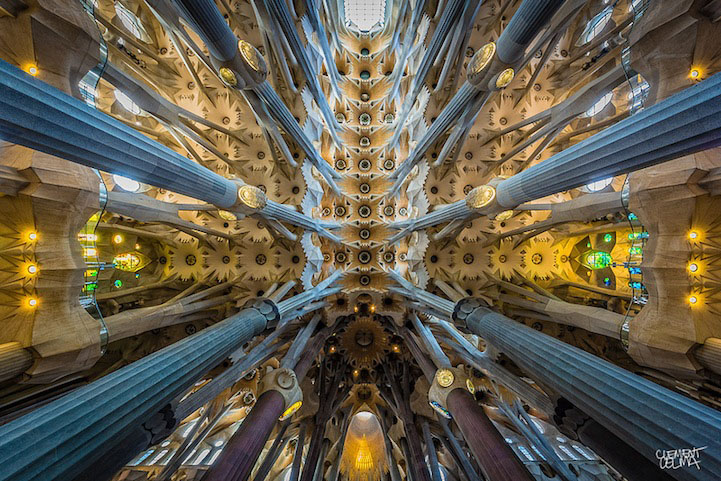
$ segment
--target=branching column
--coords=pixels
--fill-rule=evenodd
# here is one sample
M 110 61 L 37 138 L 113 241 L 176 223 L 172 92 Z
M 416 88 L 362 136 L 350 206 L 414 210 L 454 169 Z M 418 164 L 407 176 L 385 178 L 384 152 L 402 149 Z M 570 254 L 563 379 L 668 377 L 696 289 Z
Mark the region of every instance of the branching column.
M 657 462 L 656 451 L 702 447 L 699 469 L 694 466 L 670 471 L 670 475 L 679 480 L 715 480 L 721 470 L 721 413 L 636 375 L 550 336 L 546 335 L 483 307 L 483 301 L 467 297 L 457 303 L 454 313 L 455 320 L 466 325 L 468 329 L 508 356 L 532 378 L 555 391 L 652 462 Z
M 188 159 L 105 114 L 0 60 L 0 139 L 21 145 L 90 167 L 131 178 L 135 180 L 183 194 L 226 208 L 232 207 L 237 201 L 237 184 Z
M 169 403 L 192 385 L 204 374 L 253 337 L 264 330 L 268 322 L 279 318 L 278 309 L 270 300 L 259 300 L 249 304 L 239 313 L 100 379 L 1 427 L 0 432 L 0 481 L 42 480 L 46 481 L 74 479 L 79 473 L 92 471 L 94 481 L 108 479 L 122 465 L 151 443 L 163 438 L 176 424 Z

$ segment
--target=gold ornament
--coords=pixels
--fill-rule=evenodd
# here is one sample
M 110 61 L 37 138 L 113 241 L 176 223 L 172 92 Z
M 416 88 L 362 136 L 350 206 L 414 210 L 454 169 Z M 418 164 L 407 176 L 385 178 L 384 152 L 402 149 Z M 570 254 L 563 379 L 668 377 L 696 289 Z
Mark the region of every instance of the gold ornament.
M 499 213 L 495 218 L 495 220 L 501 222 L 509 219 L 513 216 L 514 212 L 513 210 L 509 210 Z
M 218 215 L 223 219 L 227 221 L 235 221 L 237 220 L 237 216 L 231 212 L 223 210 L 218 210 Z
M 474 394 L 475 392 L 475 387 L 473 383 L 470 379 L 467 378 L 466 381 L 466 386 L 468 390 L 471 394 Z
M 441 387 L 445 388 L 450 387 L 453 383 L 455 379 L 454 375 L 452 371 L 448 369 L 439 369 L 436 374 L 436 381 Z
M 496 45 L 493 41 L 485 45 L 477 52 L 472 61 L 470 69 L 471 74 L 475 75 L 479 73 L 488 66 L 496 52 Z
M 244 205 L 252 209 L 261 209 L 266 206 L 267 200 L 265 193 L 255 186 L 247 185 L 243 185 L 238 190 L 238 197 Z
M 498 75 L 496 82 L 496 87 L 500 89 L 504 88 L 509 85 L 514 78 L 515 74 L 514 69 L 510 68 L 507 68 Z
M 230 69 L 226 67 L 221 67 L 219 70 L 219 74 L 223 81 L 229 86 L 233 87 L 237 86 L 238 82 L 235 73 Z
M 283 413 L 279 419 L 281 421 L 288 419 L 291 416 L 300 409 L 302 405 L 302 401 L 296 401 L 296 402 L 290 405 Z
M 495 188 L 489 185 L 482 185 L 471 190 L 466 197 L 466 203 L 469 208 L 473 210 L 480 209 L 490 204 L 495 199 L 496 193 Z
M 243 40 L 239 40 L 239 49 L 245 61 L 256 71 L 260 71 L 260 54 L 256 48 L 249 43 Z

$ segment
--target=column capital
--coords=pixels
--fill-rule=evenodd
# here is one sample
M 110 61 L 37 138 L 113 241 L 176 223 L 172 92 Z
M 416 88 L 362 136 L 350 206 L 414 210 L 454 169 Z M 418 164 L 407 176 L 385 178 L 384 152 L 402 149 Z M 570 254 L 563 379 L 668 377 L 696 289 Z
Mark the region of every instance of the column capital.
M 268 298 L 255 298 L 249 300 L 244 304 L 243 309 L 253 309 L 256 311 L 266 319 L 266 327 L 271 322 L 279 322 L 281 317 L 280 312 L 276 304 Z
M 225 84 L 234 89 L 240 90 L 253 89 L 257 87 L 266 80 L 268 73 L 267 63 L 262 55 L 255 47 L 246 41 L 242 39 L 238 41 L 238 50 L 236 54 L 232 59 L 225 61 L 221 61 L 211 57 L 211 61 L 218 70 L 218 74 Z
M 456 389 L 468 390 L 472 395 L 476 390 L 465 372 L 461 368 L 445 367 L 437 370 L 431 383 L 428 395 L 429 405 L 442 416 L 450 419 L 451 416 L 447 406 L 447 399 L 449 394 Z
M 452 316 L 453 321 L 461 324 L 466 327 L 467 321 L 471 314 L 480 309 L 488 310 L 488 306 L 485 300 L 480 298 L 466 297 L 461 299 L 455 304 Z
M 276 391 L 283 397 L 284 403 L 284 411 L 280 420 L 286 419 L 296 412 L 302 406 L 303 394 L 298 382 L 295 372 L 291 369 L 285 368 L 279 368 L 266 372 L 259 384 L 258 397 L 268 391 Z

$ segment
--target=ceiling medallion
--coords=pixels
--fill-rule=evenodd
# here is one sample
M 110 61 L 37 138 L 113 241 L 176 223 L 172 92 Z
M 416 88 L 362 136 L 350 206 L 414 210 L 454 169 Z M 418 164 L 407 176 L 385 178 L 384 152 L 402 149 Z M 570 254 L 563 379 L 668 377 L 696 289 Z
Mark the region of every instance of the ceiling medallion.
M 256 72 L 260 72 L 260 55 L 257 49 L 249 43 L 243 40 L 239 40 L 239 49 L 244 59 Z
M 493 41 L 483 46 L 476 54 L 473 59 L 471 63 L 470 70 L 471 74 L 478 74 L 488 66 L 496 52 L 496 45 Z
M 224 83 L 231 87 L 237 87 L 238 83 L 235 73 L 230 69 L 226 67 L 221 67 L 219 70 L 219 74 Z
M 466 203 L 469 208 L 473 210 L 478 210 L 490 204 L 496 198 L 496 192 L 495 188 L 489 185 L 482 185 L 471 190 L 466 197 Z
M 265 207 L 267 203 L 267 198 L 263 191 L 254 186 L 248 185 L 243 185 L 238 190 L 238 198 L 244 205 L 252 209 L 261 209 Z
M 504 88 L 509 85 L 514 78 L 515 72 L 513 68 L 507 68 L 499 74 L 496 80 L 496 87 L 500 89 Z
M 453 383 L 455 379 L 454 375 L 452 371 L 448 369 L 441 369 L 436 372 L 436 381 L 441 387 L 445 388 L 450 387 Z

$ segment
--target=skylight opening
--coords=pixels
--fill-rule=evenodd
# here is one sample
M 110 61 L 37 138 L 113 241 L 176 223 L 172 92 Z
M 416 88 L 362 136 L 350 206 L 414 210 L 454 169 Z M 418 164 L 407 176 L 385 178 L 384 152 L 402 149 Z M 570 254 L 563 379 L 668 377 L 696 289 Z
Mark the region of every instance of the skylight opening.
M 131 11 L 122 4 L 116 2 L 115 7 L 116 13 L 123 27 L 138 39 L 145 41 L 148 36 L 141 22 Z
M 384 27 L 385 17 L 386 0 L 344 0 L 345 22 L 347 27 L 352 28 L 356 28 L 361 32 L 368 32 Z

